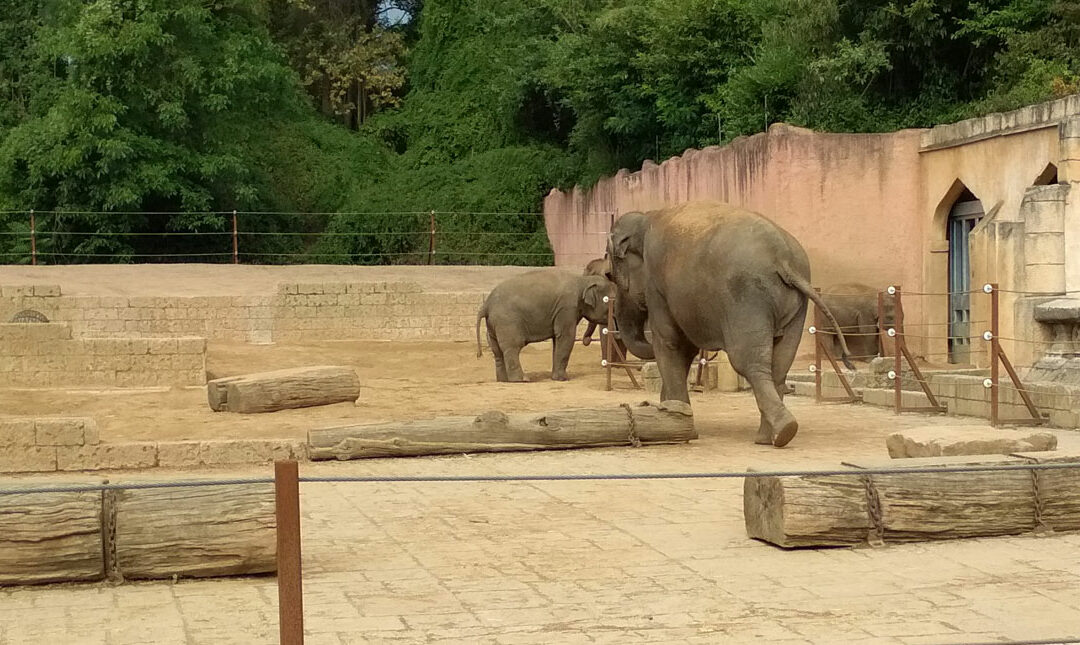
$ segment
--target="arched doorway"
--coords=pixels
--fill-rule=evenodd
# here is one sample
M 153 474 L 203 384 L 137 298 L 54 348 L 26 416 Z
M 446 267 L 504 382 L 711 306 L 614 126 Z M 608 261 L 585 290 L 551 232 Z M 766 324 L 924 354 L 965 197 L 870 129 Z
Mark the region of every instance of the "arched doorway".
M 971 320 L 971 284 L 970 233 L 985 213 L 982 204 L 966 187 L 956 199 L 949 213 L 947 224 L 948 254 L 949 326 L 948 354 L 950 364 L 970 364 L 971 342 L 970 326 Z

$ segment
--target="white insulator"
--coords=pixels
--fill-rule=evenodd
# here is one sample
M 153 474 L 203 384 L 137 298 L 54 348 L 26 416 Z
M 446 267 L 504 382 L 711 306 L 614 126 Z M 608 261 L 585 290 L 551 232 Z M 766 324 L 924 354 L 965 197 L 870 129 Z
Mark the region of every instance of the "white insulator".
M 982 290 L 987 294 L 991 294 L 994 290 L 992 285 L 988 283 L 983 286 Z
M 993 333 L 990 331 L 985 331 L 982 335 L 982 336 L 985 341 L 989 341 L 993 340 Z
M 809 368 L 808 368 L 811 373 L 813 373 L 817 371 L 817 369 L 816 365 L 810 365 Z
M 609 362 L 605 359 L 602 359 L 601 363 L 602 367 L 607 367 L 608 363 Z
M 610 300 L 609 296 L 603 296 L 603 302 L 606 303 L 610 302 Z
M 809 333 L 812 334 L 816 334 L 817 330 L 815 326 L 810 326 L 808 330 Z
M 700 358 L 700 363 L 702 366 L 706 366 L 708 362 L 707 359 L 702 358 L 701 360 Z
M 891 380 L 895 380 L 897 377 L 896 373 L 894 370 L 890 370 L 887 375 L 887 377 Z
M 893 328 L 889 328 L 887 331 L 887 335 L 890 337 L 895 337 L 896 335 L 896 330 Z
M 988 388 L 986 389 L 992 388 L 993 384 L 993 380 L 989 378 L 985 378 L 983 382 L 984 388 Z
M 602 335 L 607 335 L 609 332 L 608 328 L 604 327 L 601 331 Z
M 890 295 L 895 295 L 896 293 L 896 287 L 894 286 L 889 286 L 887 289 L 887 293 Z

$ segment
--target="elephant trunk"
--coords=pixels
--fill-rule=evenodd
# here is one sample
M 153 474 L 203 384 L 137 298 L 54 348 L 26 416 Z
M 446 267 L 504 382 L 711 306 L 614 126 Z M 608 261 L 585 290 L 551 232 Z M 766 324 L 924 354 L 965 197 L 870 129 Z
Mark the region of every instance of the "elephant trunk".
M 629 352 L 644 360 L 655 360 L 655 353 L 651 344 L 646 340 L 644 332 L 645 321 L 647 317 L 646 312 L 626 302 L 626 297 L 620 297 L 616 302 L 616 320 L 619 326 L 620 337 Z

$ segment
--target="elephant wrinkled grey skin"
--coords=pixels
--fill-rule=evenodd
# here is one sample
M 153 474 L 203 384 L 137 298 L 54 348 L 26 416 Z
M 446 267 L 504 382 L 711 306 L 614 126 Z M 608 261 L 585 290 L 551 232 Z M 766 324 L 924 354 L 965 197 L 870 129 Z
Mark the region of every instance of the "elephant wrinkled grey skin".
M 584 276 L 557 269 L 543 269 L 518 275 L 502 282 L 491 291 L 478 311 L 476 323 L 477 357 L 481 357 L 480 322 L 485 319 L 489 344 L 495 359 L 496 379 L 501 382 L 522 382 L 527 380 L 520 364 L 519 353 L 526 344 L 553 339 L 552 380 L 567 381 L 566 369 L 573 348 L 578 323 L 583 318 L 595 323 L 606 321 L 608 308 L 603 298 L 614 294 L 613 284 L 602 276 Z
M 628 339 L 620 337 L 616 342 L 624 357 L 627 351 L 643 360 L 655 360 L 655 355 L 650 343 L 646 341 L 639 341 L 634 337 Z M 611 266 L 609 258 L 606 256 L 592 260 L 585 266 L 584 275 L 599 275 L 611 279 Z M 621 315 L 627 315 L 628 309 L 623 299 L 616 298 L 614 305 L 613 314 L 616 330 L 620 329 L 619 319 Z M 598 325 L 590 321 L 584 334 L 582 344 L 586 346 L 590 345 L 592 341 L 592 335 Z M 647 327 L 647 321 L 640 323 L 643 328 Z M 602 358 L 610 358 L 604 353 Z
M 635 333 L 642 339 L 640 322 L 647 316 L 652 332 L 652 343 L 662 380 L 661 400 L 677 400 L 689 403 L 687 373 L 697 350 L 726 350 L 733 368 L 751 383 L 761 417 L 755 442 L 782 447 L 792 440 L 799 424 L 783 403 L 784 383 L 800 342 L 809 298 L 830 318 L 831 314 L 811 287 L 809 259 L 802 247 L 791 235 L 761 215 L 721 203 L 692 203 L 659 211 L 625 214 L 613 224 L 608 243 L 613 277 L 618 289 L 617 299 L 630 303 L 636 316 L 619 319 L 624 339 Z M 846 344 L 841 333 L 842 357 L 849 367 Z
M 821 297 L 846 335 L 847 344 L 855 360 L 869 361 L 876 356 L 882 355 L 881 339 L 878 330 L 878 293 L 885 290 L 858 283 L 844 283 L 822 289 Z M 882 301 L 884 317 L 883 325 L 890 326 L 894 324 L 895 297 L 885 293 Z M 830 349 L 835 352 L 838 348 L 835 336 L 830 336 Z M 835 332 L 835 327 L 827 322 L 822 325 L 824 331 Z

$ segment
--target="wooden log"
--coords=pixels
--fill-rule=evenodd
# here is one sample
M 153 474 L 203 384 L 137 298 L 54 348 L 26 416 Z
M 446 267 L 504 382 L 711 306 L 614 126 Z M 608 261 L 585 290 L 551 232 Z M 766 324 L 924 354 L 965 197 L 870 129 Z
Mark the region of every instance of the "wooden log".
M 338 366 L 319 366 L 282 370 L 216 379 L 207 383 L 208 402 L 212 410 L 242 413 L 258 413 L 355 401 L 359 396 L 359 378 L 353 368 Z
M 1032 471 L 1039 505 L 1037 519 L 1041 528 L 1059 531 L 1080 530 L 1080 468 L 1070 469 Z M 1016 453 L 1015 456 L 1033 463 L 1080 463 L 1080 452 L 1038 452 Z
M 493 452 L 668 443 L 683 443 L 697 438 L 689 405 L 675 401 L 660 404 L 644 403 L 639 405 L 596 409 L 571 409 L 540 413 L 507 415 L 498 411 L 485 412 L 476 417 L 443 417 L 427 420 L 349 426 L 309 431 L 309 455 L 312 460 L 451 454 L 474 452 Z
M 747 477 L 744 481 L 744 521 L 748 536 L 766 541 L 782 547 L 826 546 L 843 546 L 867 542 L 868 533 L 874 529 L 867 508 L 867 493 L 864 479 L 857 477 Z M 836 469 L 833 464 L 820 469 Z
M 105 573 L 101 530 L 102 498 L 101 491 L 67 493 L 38 493 L 0 497 L 0 585 L 101 580 Z M 33 487 L 97 483 L 102 480 L 78 481 L 34 480 Z
M 871 481 L 880 501 L 882 538 L 887 542 L 911 542 L 945 539 L 1018 534 L 1035 529 L 1035 500 L 1031 473 L 1027 471 L 1004 472 L 920 473 L 872 476 Z M 1005 455 L 961 455 L 944 457 L 911 458 L 899 460 L 864 460 L 843 462 L 849 466 L 860 468 L 907 468 L 1017 464 L 1026 463 L 1023 459 Z
M 116 573 L 125 578 L 140 579 L 168 578 L 175 575 L 192 577 L 238 575 L 272 572 L 276 570 L 275 500 L 273 484 L 144 489 L 127 489 L 114 492 L 113 566 Z

